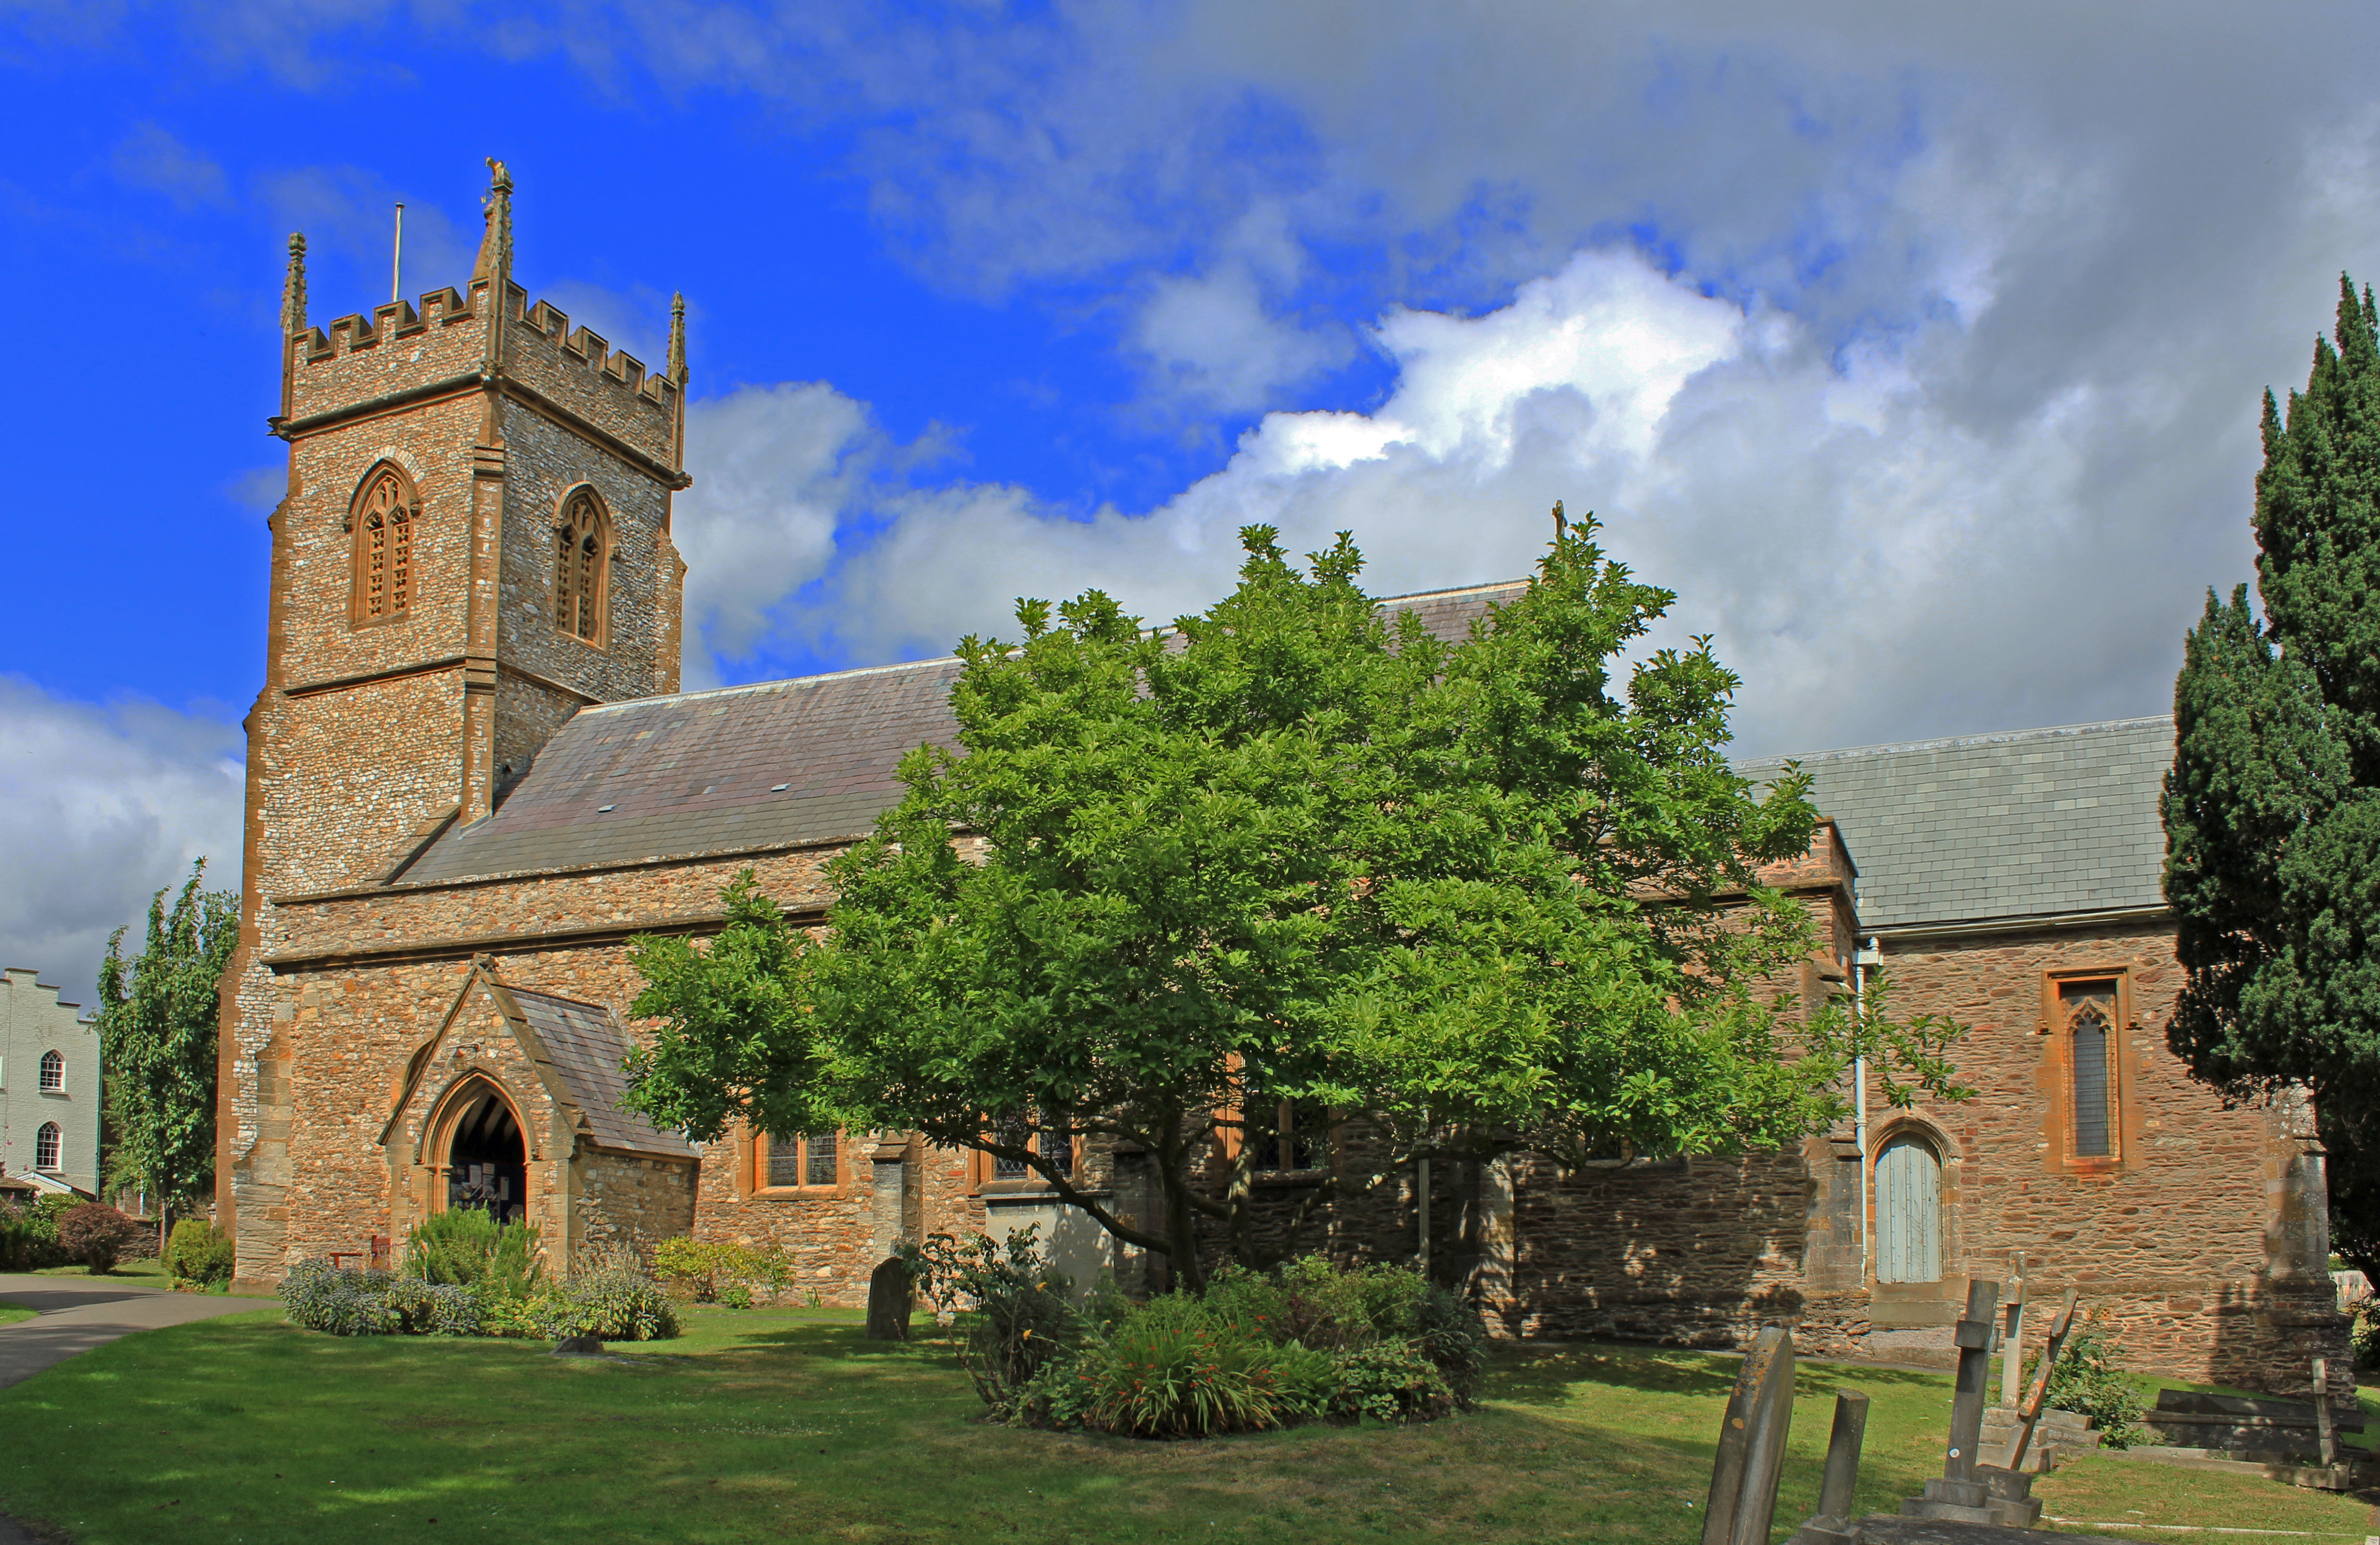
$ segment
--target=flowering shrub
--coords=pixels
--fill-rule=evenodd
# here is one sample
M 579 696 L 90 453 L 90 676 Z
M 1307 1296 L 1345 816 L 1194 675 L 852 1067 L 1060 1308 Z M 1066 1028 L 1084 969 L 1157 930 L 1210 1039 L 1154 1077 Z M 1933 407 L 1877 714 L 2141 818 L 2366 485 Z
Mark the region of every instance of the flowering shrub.
M 1294 1261 L 1269 1274 L 1226 1271 L 1202 1296 L 1167 1294 L 1135 1306 L 1105 1283 L 1082 1312 L 1072 1309 L 1032 1255 L 1030 1235 L 1018 1235 L 1004 1253 L 982 1240 L 947 1252 L 963 1259 L 977 1308 L 963 1356 L 975 1373 L 1005 1346 L 1018 1361 L 992 1373 L 978 1372 L 978 1387 L 997 1415 L 1029 1425 L 1091 1429 L 1146 1438 L 1194 1438 L 1281 1427 L 1312 1419 L 1406 1421 L 1431 1420 L 1473 1405 L 1485 1367 L 1484 1327 L 1475 1308 L 1406 1269 L 1382 1266 L 1345 1271 L 1317 1257 Z M 1022 1322 L 1021 1305 L 1031 1305 L 1043 1320 L 1002 1340 L 999 1327 Z M 1053 1304 L 1066 1315 L 1063 1325 L 1050 1325 Z
M 940 1308 L 966 1310 L 961 1328 L 960 1360 L 985 1403 L 1003 1417 L 1018 1414 L 1027 1388 L 1044 1367 L 1070 1353 L 1087 1327 L 1072 1304 L 1072 1283 L 1039 1256 L 1036 1226 L 1012 1232 L 1003 1247 L 980 1235 L 961 1242 L 943 1233 L 929 1236 L 923 1246 L 902 1245 L 899 1252 L 920 1295 Z

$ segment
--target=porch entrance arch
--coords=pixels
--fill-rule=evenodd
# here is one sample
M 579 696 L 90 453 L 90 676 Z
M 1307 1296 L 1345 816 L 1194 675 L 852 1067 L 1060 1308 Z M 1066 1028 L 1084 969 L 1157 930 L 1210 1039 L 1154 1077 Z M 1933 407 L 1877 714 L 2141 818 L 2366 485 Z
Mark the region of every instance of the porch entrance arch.
M 443 1125 L 443 1150 L 435 1160 L 446 1181 L 445 1208 L 477 1208 L 489 1211 L 496 1223 L 524 1222 L 527 1198 L 527 1158 L 524 1136 L 511 1102 L 491 1084 L 474 1081 L 453 1096 L 452 1113 Z

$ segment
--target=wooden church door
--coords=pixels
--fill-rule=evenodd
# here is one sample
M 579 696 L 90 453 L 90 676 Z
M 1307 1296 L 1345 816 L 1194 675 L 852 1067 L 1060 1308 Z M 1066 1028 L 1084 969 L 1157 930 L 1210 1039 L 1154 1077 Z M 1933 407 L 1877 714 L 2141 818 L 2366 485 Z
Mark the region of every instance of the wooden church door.
M 1940 1163 L 1933 1149 L 1920 1137 L 1906 1134 L 1888 1140 L 1876 1163 L 1877 1229 L 1876 1278 L 1881 1283 L 1922 1283 L 1941 1279 Z

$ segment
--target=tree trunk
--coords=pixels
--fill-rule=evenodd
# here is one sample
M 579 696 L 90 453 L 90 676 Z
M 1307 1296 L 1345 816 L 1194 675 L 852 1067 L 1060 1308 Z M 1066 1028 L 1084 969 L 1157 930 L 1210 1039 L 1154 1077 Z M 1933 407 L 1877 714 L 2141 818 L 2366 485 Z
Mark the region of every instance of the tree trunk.
M 1185 1146 L 1178 1121 L 1170 1125 L 1157 1157 L 1167 1206 L 1165 1228 L 1170 1263 L 1176 1288 L 1203 1293 L 1207 1277 L 1196 1247 L 1196 1213 L 1188 1199 L 1189 1187 L 1182 1173 Z

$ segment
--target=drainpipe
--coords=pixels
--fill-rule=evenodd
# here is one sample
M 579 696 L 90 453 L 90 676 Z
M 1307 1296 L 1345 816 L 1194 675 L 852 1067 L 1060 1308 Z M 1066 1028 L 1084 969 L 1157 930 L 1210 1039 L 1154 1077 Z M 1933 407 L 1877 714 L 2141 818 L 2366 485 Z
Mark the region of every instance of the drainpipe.
M 1864 1054 L 1854 1059 L 1854 1137 L 1860 1162 L 1860 1229 L 1863 1284 L 1868 1279 L 1872 1265 L 1870 1187 L 1871 1184 L 1866 1092 L 1866 1059 Z M 1879 941 L 1871 937 L 1864 947 L 1855 951 L 1852 967 L 1854 1013 L 1864 1020 L 1864 991 L 1865 968 L 1881 966 Z

